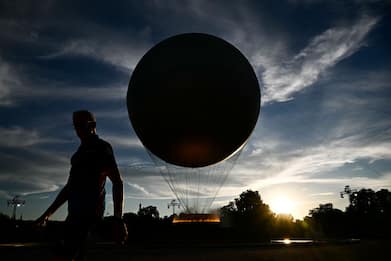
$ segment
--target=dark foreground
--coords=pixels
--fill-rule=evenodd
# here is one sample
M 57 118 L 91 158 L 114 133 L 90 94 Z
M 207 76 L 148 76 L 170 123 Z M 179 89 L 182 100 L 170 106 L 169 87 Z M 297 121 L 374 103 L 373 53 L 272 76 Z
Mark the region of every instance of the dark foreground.
M 193 261 L 207 260 L 242 261 L 253 260 L 262 261 L 285 260 L 293 261 L 298 260 L 302 261 L 313 260 L 330 260 L 335 261 L 342 260 L 346 261 L 353 260 L 391 260 L 391 241 L 360 241 L 362 242 L 346 244 L 345 243 L 319 244 L 314 244 L 302 246 L 294 245 L 281 246 L 250 244 L 212 245 L 197 245 L 187 246 L 183 244 L 173 246 L 168 244 L 164 246 L 128 246 L 124 247 L 111 244 L 96 244 L 89 247 L 88 251 L 87 260 L 103 260 L 107 261 L 122 260 L 146 260 Z M 47 245 L 32 244 L 14 245 L 0 245 L 0 258 L 2 261 L 15 260 L 50 260 L 50 247 Z

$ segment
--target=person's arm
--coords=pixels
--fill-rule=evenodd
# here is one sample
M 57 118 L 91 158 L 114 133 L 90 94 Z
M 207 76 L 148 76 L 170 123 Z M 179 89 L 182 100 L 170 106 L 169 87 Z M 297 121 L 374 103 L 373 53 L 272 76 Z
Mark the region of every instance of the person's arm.
M 108 172 L 108 176 L 112 183 L 113 202 L 114 204 L 114 216 L 121 219 L 122 218 L 123 206 L 123 182 L 120 174 L 117 167 L 111 167 Z
M 108 176 L 112 183 L 112 187 L 114 207 L 114 215 L 115 219 L 113 225 L 113 238 L 116 242 L 120 244 L 124 244 L 128 237 L 128 233 L 126 225 L 122 219 L 123 205 L 123 182 L 120 174 L 117 167 L 115 166 L 110 168 L 108 172 Z
M 66 184 L 59 193 L 54 201 L 49 207 L 36 221 L 37 224 L 40 225 L 44 225 L 51 215 L 62 205 L 68 200 L 69 192 L 69 188 L 68 184 Z

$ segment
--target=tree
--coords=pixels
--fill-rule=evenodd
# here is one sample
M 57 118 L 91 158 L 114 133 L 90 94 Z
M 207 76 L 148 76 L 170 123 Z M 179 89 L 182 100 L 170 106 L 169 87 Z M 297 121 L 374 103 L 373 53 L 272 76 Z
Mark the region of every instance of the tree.
M 11 218 L 7 215 L 2 213 L 0 213 L 0 222 L 9 221 L 10 219 Z
M 277 214 L 274 219 L 273 226 L 273 236 L 276 237 L 290 237 L 293 233 L 295 228 L 295 224 L 293 216 L 290 214 Z
M 377 198 L 376 206 L 376 210 L 379 214 L 387 216 L 390 216 L 391 214 L 391 192 L 386 189 L 381 189 L 381 190 L 376 192 L 376 200 Z
M 247 237 L 255 239 L 268 239 L 270 236 L 271 228 L 273 221 L 274 216 L 268 205 L 263 203 L 258 191 L 247 190 L 247 191 L 241 193 L 239 197 L 232 202 L 225 206 L 220 209 L 222 215 L 222 219 L 223 223 L 229 221 L 232 226 L 236 228 Z
M 149 206 L 141 208 L 140 208 L 137 214 L 137 215 L 141 217 L 145 217 L 155 219 L 159 219 L 159 213 L 156 206 Z
M 325 204 L 320 204 L 318 208 L 315 208 L 309 211 L 309 217 L 306 217 L 305 221 L 309 223 L 313 232 L 314 236 L 321 237 L 327 236 L 328 237 L 340 237 L 346 235 L 346 220 L 344 212 L 338 209 L 333 208 L 333 203 L 327 203 Z
M 123 214 L 123 220 L 126 222 L 135 222 L 133 221 L 137 220 L 137 214 L 131 212 L 127 212 Z
M 247 191 L 241 193 L 239 197 L 235 199 L 235 204 L 238 212 L 241 213 L 249 213 L 255 211 L 257 211 L 264 206 L 263 201 L 262 201 L 258 191 L 247 190 Z
M 268 223 L 274 216 L 273 212 L 272 212 L 267 204 L 263 203 L 258 191 L 247 190 L 247 191 L 241 193 L 239 197 L 235 199 L 235 204 L 238 212 L 244 219 L 249 224 L 253 224 Z
M 351 204 L 348 206 L 347 211 L 357 214 L 364 215 L 380 215 L 385 214 L 391 212 L 391 192 L 386 189 L 382 189 L 376 192 L 370 189 L 362 189 L 355 193 L 350 195 L 349 199 Z
M 237 212 L 237 210 L 234 202 L 230 200 L 229 204 L 220 208 L 220 217 L 222 225 L 226 227 L 230 227 L 234 225 Z
M 362 189 L 349 195 L 349 199 L 350 203 L 346 210 L 347 215 L 350 222 L 351 230 L 355 232 L 353 235 L 363 237 L 388 237 L 391 232 L 391 226 L 389 220 L 391 220 L 391 192 L 385 189 L 382 189 L 376 192 L 371 189 Z
M 377 199 L 376 194 L 372 189 L 362 189 L 356 193 L 354 193 L 350 194 L 349 201 L 350 199 L 350 204 L 348 208 L 348 212 L 349 211 L 366 215 L 367 214 L 372 214 L 376 212 Z
M 220 216 L 222 219 L 227 218 L 231 216 L 238 211 L 237 210 L 237 209 L 234 202 L 232 201 L 230 201 L 227 205 L 220 208 Z
M 247 190 L 247 191 L 241 193 L 239 197 L 235 199 L 235 204 L 236 210 L 240 216 L 254 218 L 255 218 L 256 223 L 263 219 L 268 218 L 273 216 L 272 212 L 267 204 L 263 203 L 258 191 Z M 229 205 L 224 207 L 232 210 L 234 207 Z

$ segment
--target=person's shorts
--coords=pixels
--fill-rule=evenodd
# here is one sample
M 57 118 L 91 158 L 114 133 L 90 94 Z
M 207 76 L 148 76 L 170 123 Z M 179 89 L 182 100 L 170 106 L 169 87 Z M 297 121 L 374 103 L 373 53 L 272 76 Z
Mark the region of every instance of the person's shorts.
M 83 260 L 85 252 L 85 248 L 87 239 L 90 232 L 95 226 L 96 222 L 75 220 L 69 220 L 67 219 L 65 223 L 64 230 L 64 235 L 63 239 L 56 248 L 55 254 L 59 256 L 66 257 L 67 260 L 77 260 L 75 261 Z

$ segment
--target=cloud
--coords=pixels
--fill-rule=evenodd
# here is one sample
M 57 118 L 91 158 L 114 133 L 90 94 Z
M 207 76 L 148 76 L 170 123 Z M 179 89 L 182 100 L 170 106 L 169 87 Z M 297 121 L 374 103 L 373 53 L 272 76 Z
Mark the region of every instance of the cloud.
M 9 106 L 13 104 L 11 97 L 11 91 L 19 86 L 20 83 L 14 72 L 13 68 L 0 57 L 0 107 L 3 106 Z
M 95 101 L 113 101 L 123 99 L 126 95 L 128 75 L 149 45 L 149 27 L 137 30 L 133 28 L 128 31 L 114 30 L 106 26 L 89 21 L 84 17 L 74 18 L 85 26 L 78 28 L 72 28 L 74 21 L 70 21 L 68 15 L 66 20 L 57 20 L 51 25 L 50 20 L 42 19 L 45 15 L 36 19 L 30 24 L 22 19 L 15 19 L 19 14 L 16 7 L 8 10 L 11 14 L 16 11 L 15 16 L 8 14 L 8 19 L 0 19 L 0 28 L 8 33 L 0 37 L 0 46 L 7 50 L 7 54 L 0 54 L 0 107 L 11 106 L 19 106 L 26 100 L 31 101 L 35 99 L 66 100 L 80 100 L 88 102 Z M 77 64 L 81 61 L 85 64 L 92 65 L 84 75 L 74 75 L 79 72 L 72 66 L 58 68 L 54 66 L 50 68 L 51 64 L 55 64 L 58 58 L 58 64 L 69 63 L 70 59 Z M 28 11 L 34 11 L 38 14 L 47 12 L 44 7 L 29 6 Z M 63 15 L 63 11 L 55 3 L 53 11 Z M 99 80 L 107 83 L 99 86 L 95 83 Z M 52 35 L 50 33 L 53 28 L 57 32 Z M 62 33 L 56 34 L 60 32 L 73 32 L 72 34 Z M 101 70 L 107 70 L 103 75 Z M 29 34 L 35 35 L 32 39 Z M 87 80 L 94 83 L 88 84 Z
M 274 101 L 281 102 L 293 99 L 294 95 L 299 92 L 315 83 L 324 72 L 332 67 L 337 63 L 355 53 L 364 43 L 364 39 L 377 23 L 379 18 L 364 16 L 354 24 L 349 26 L 342 26 L 331 28 L 319 35 L 313 38 L 307 46 L 291 59 L 285 62 L 278 64 L 273 64 L 269 63 L 265 68 L 261 76 L 264 84 L 263 103 L 266 104 Z M 260 69 L 264 60 L 259 58 L 259 62 L 255 61 Z
M 47 148 L 44 149 L 40 146 L 47 146 L 60 145 L 62 146 L 69 141 L 49 137 L 45 137 L 42 133 L 35 129 L 28 129 L 18 126 L 8 128 L 0 127 L 0 164 L 2 167 L 0 171 L 0 189 L 4 194 L 9 195 L 20 194 L 24 195 L 57 190 L 59 186 L 65 183 L 67 174 L 69 170 L 69 159 L 66 152 L 60 152 L 54 148 L 51 149 Z
M 52 192 L 58 190 L 59 186 L 38 177 L 25 177 L 22 179 L 18 177 L 5 176 L 1 175 L 0 178 L 0 188 L 1 194 L 7 198 L 12 197 L 16 195 L 22 195 L 24 196 L 38 193 L 47 192 Z
M 328 80 L 325 84 L 327 91 L 323 100 L 317 100 L 317 105 L 303 101 L 296 105 L 295 112 L 276 109 L 279 113 L 277 117 L 273 114 L 269 116 L 268 111 L 264 112 L 264 119 L 254 133 L 223 188 L 221 195 L 236 195 L 248 187 L 257 189 L 270 188 L 279 184 L 318 184 L 324 186 L 342 186 L 354 183 L 359 187 L 376 188 L 391 188 L 391 179 L 383 169 L 391 163 L 390 120 L 386 117 L 389 101 L 387 94 L 378 96 L 388 89 L 387 78 L 383 72 L 373 74 L 372 72 L 360 73 L 358 79 L 355 73 L 344 71 L 344 76 Z M 287 108 L 285 104 L 275 104 L 271 107 Z M 361 171 L 357 171 L 357 166 L 364 167 Z
M 146 196 L 148 196 L 152 194 L 149 192 L 143 187 L 137 184 L 132 183 L 128 182 L 126 182 L 127 185 L 133 189 L 134 189 L 138 192 L 135 193 L 138 194 L 140 193 L 136 193 L 139 192 L 140 192 Z
M 117 37 L 114 38 L 106 34 L 105 39 L 91 37 L 90 39 L 73 39 L 66 43 L 58 50 L 52 53 L 40 56 L 41 59 L 55 59 L 63 56 L 72 55 L 80 55 L 94 58 L 94 59 L 109 63 L 116 66 L 121 67 L 126 71 L 133 70 L 139 60 L 146 51 L 146 47 L 140 43 L 136 43 L 125 37 L 121 38 Z
M 129 118 L 127 110 L 121 109 L 123 108 L 119 109 L 111 110 L 107 108 L 98 108 L 94 110 L 94 113 L 98 119 L 102 119 L 102 118 L 107 119 L 114 120 L 112 119 L 128 120 Z
M 6 198 L 4 199 L 11 199 L 14 197 L 11 195 L 6 191 L 0 190 L 0 198 L 2 199 Z
M 21 72 L 17 72 L 12 64 L 3 62 L 0 56 L 0 107 L 18 106 L 25 100 L 43 99 L 58 100 L 66 100 L 97 101 L 111 101 L 122 100 L 126 97 L 127 85 L 118 83 L 115 83 L 99 87 L 85 86 L 68 86 L 64 83 L 51 79 L 45 78 L 43 82 L 34 82 L 28 75 Z
M 386 70 L 366 71 L 357 71 L 345 70 L 338 73 L 338 78 L 326 80 L 323 84 L 328 86 L 329 92 L 322 102 L 326 110 L 333 112 L 337 111 L 346 114 L 360 114 L 355 125 L 352 121 L 349 125 L 352 126 L 365 122 L 367 125 L 366 129 L 371 126 L 373 120 L 378 126 L 378 122 L 377 118 L 389 115 L 391 111 L 388 105 L 390 102 L 390 98 L 387 93 L 391 85 L 391 77 L 390 72 Z M 390 125 L 391 121 L 385 122 L 385 127 Z
M 47 52 L 42 52 L 34 58 L 51 60 L 67 56 L 83 56 L 114 65 L 126 72 L 133 69 L 143 54 L 159 40 L 174 34 L 190 31 L 199 31 L 218 35 L 237 45 L 250 59 L 255 66 L 264 86 L 263 103 L 280 102 L 292 99 L 295 94 L 310 86 L 318 80 L 320 75 L 340 61 L 357 51 L 364 43 L 364 39 L 373 28 L 380 18 L 363 16 L 354 24 L 334 27 L 313 38 L 306 47 L 291 59 L 286 59 L 288 39 L 284 39 L 284 32 L 276 25 L 276 30 L 271 34 L 262 14 L 254 11 L 260 8 L 258 5 L 240 6 L 228 4 L 223 8 L 217 3 L 185 1 L 181 6 L 176 3 L 167 3 L 163 4 L 156 2 L 141 5 L 130 3 L 133 12 L 151 13 L 151 17 L 145 15 L 145 23 L 141 25 L 133 25 L 131 20 L 124 20 L 127 26 L 114 30 L 111 24 L 101 24 L 96 20 L 87 20 L 93 18 L 95 13 L 85 9 L 86 16 L 72 16 L 77 21 L 85 25 L 81 28 L 71 28 L 76 33 L 56 38 L 47 37 L 44 32 L 36 32 L 40 28 L 46 28 L 48 21 L 44 19 L 38 19 L 28 34 L 39 35 L 40 41 L 34 40 L 35 46 L 44 46 Z M 58 96 L 47 88 L 37 88 L 37 97 L 46 97 L 45 93 L 58 97 L 63 94 L 65 98 L 81 98 L 102 100 L 104 96 L 109 99 L 117 97 L 114 90 L 115 86 L 108 86 L 104 91 L 80 85 L 80 88 L 60 88 Z M 30 11 L 35 9 L 38 14 L 49 12 L 52 20 L 54 16 L 64 16 L 70 6 L 65 5 L 65 9 L 61 5 L 51 5 L 47 8 L 30 6 Z M 12 103 L 9 99 L 10 88 L 0 88 L 0 105 Z M 60 30 L 69 29 L 69 24 L 73 25 L 74 21 L 56 21 L 55 26 Z M 157 30 L 161 29 L 162 25 L 166 25 L 159 35 L 159 38 L 153 37 Z M 11 15 L 7 24 L 19 25 L 17 21 L 12 20 Z M 10 70 L 7 66 L 0 67 L 0 72 Z M 127 6 L 129 3 L 123 2 L 118 7 Z M 13 8 L 10 14 L 20 14 Z M 30 90 L 23 90 L 23 93 L 35 93 Z M 27 41 L 17 38 L 13 37 L 15 41 Z M 14 77 L 10 79 L 20 79 L 20 77 Z M 85 89 L 82 93 L 77 89 Z M 6 29 L 10 31 L 9 25 Z M 28 41 L 32 41 L 29 36 Z
M 127 165 L 123 167 L 124 171 L 126 171 L 130 177 L 131 176 L 143 177 L 150 176 L 160 176 L 160 173 L 158 169 L 155 164 L 150 161 L 148 163 L 141 160 L 136 160 L 132 162 L 131 162 Z
M 60 99 L 65 100 L 73 100 L 96 101 L 110 101 L 121 100 L 125 98 L 127 86 L 122 85 L 120 86 L 109 86 L 94 88 L 96 87 L 85 86 L 71 87 L 61 86 L 57 86 L 53 92 L 53 86 L 39 87 L 34 87 L 34 92 L 29 93 L 29 98 L 49 98 L 52 100 Z M 22 94 L 24 99 L 27 95 L 27 92 Z
M 0 147 L 23 148 L 27 146 L 32 146 L 40 144 L 51 143 L 61 143 L 68 142 L 63 140 L 54 138 L 45 138 L 36 130 L 31 130 L 23 128 L 18 126 L 8 128 L 0 127 Z
M 333 192 L 322 192 L 320 193 L 315 193 L 311 194 L 311 196 L 315 197 L 332 196 L 336 194 Z
M 263 182 L 262 188 L 274 185 L 281 184 L 295 184 L 293 183 L 302 184 L 306 183 L 314 185 L 315 184 L 332 185 L 336 185 L 341 188 L 347 184 L 349 184 L 354 187 L 375 189 L 376 190 L 382 188 L 386 188 L 391 189 L 390 175 L 385 175 L 380 178 L 360 177 L 351 177 L 347 178 L 343 177 L 339 178 L 303 178 L 301 179 L 296 177 L 294 178 L 286 178 L 283 183 L 281 180 L 271 178 L 267 179 Z
M 289 150 L 265 151 L 261 151 L 243 159 L 234 170 L 229 186 L 245 187 L 250 186 L 262 188 L 278 184 L 297 183 L 336 184 L 358 184 L 365 187 L 391 187 L 391 181 L 387 173 L 380 173 L 380 176 L 373 177 L 372 173 L 365 175 L 368 177 L 349 177 L 352 175 L 339 170 L 347 164 L 355 163 L 360 160 L 374 161 L 379 160 L 391 160 L 391 144 L 389 140 L 372 141 L 363 135 L 357 134 L 358 135 L 337 138 L 317 145 L 310 145 L 303 147 Z M 322 174 L 327 173 L 327 178 Z
M 74 36 L 68 37 L 61 42 L 57 42 L 52 43 L 54 47 L 47 53 L 36 57 L 45 60 L 49 60 L 69 56 L 74 56 L 89 57 L 101 62 L 110 64 L 127 73 L 133 69 L 142 56 L 152 45 L 151 40 L 151 29 L 147 24 L 139 28 L 131 25 L 126 29 L 114 29 L 107 25 L 85 20 L 85 17 L 78 17 L 86 25 L 82 28 L 76 29 L 78 33 Z
M 113 147 L 124 148 L 122 147 L 129 148 L 144 149 L 143 145 L 142 144 L 139 139 L 130 135 L 125 136 L 113 135 L 105 135 L 105 139 L 109 141 L 113 146 Z
M 126 198 L 141 199 L 172 199 L 173 194 L 164 180 L 161 176 L 146 176 L 144 177 L 124 177 L 124 183 L 126 184 L 125 188 L 125 192 L 124 194 Z
M 31 101 L 35 99 L 49 99 L 53 101 L 58 100 L 62 101 L 66 100 L 70 101 L 75 100 L 90 102 L 99 102 L 106 101 L 104 102 L 112 101 L 123 100 L 126 94 L 127 86 L 123 85 L 117 86 L 93 87 L 88 86 L 68 87 L 58 83 L 49 84 L 46 86 L 42 85 L 37 87 L 33 82 L 28 85 L 14 87 L 11 91 L 10 89 L 3 95 L 2 100 L 3 101 L 0 106 L 19 106 L 25 100 Z M 59 85 L 54 88 L 53 84 Z

